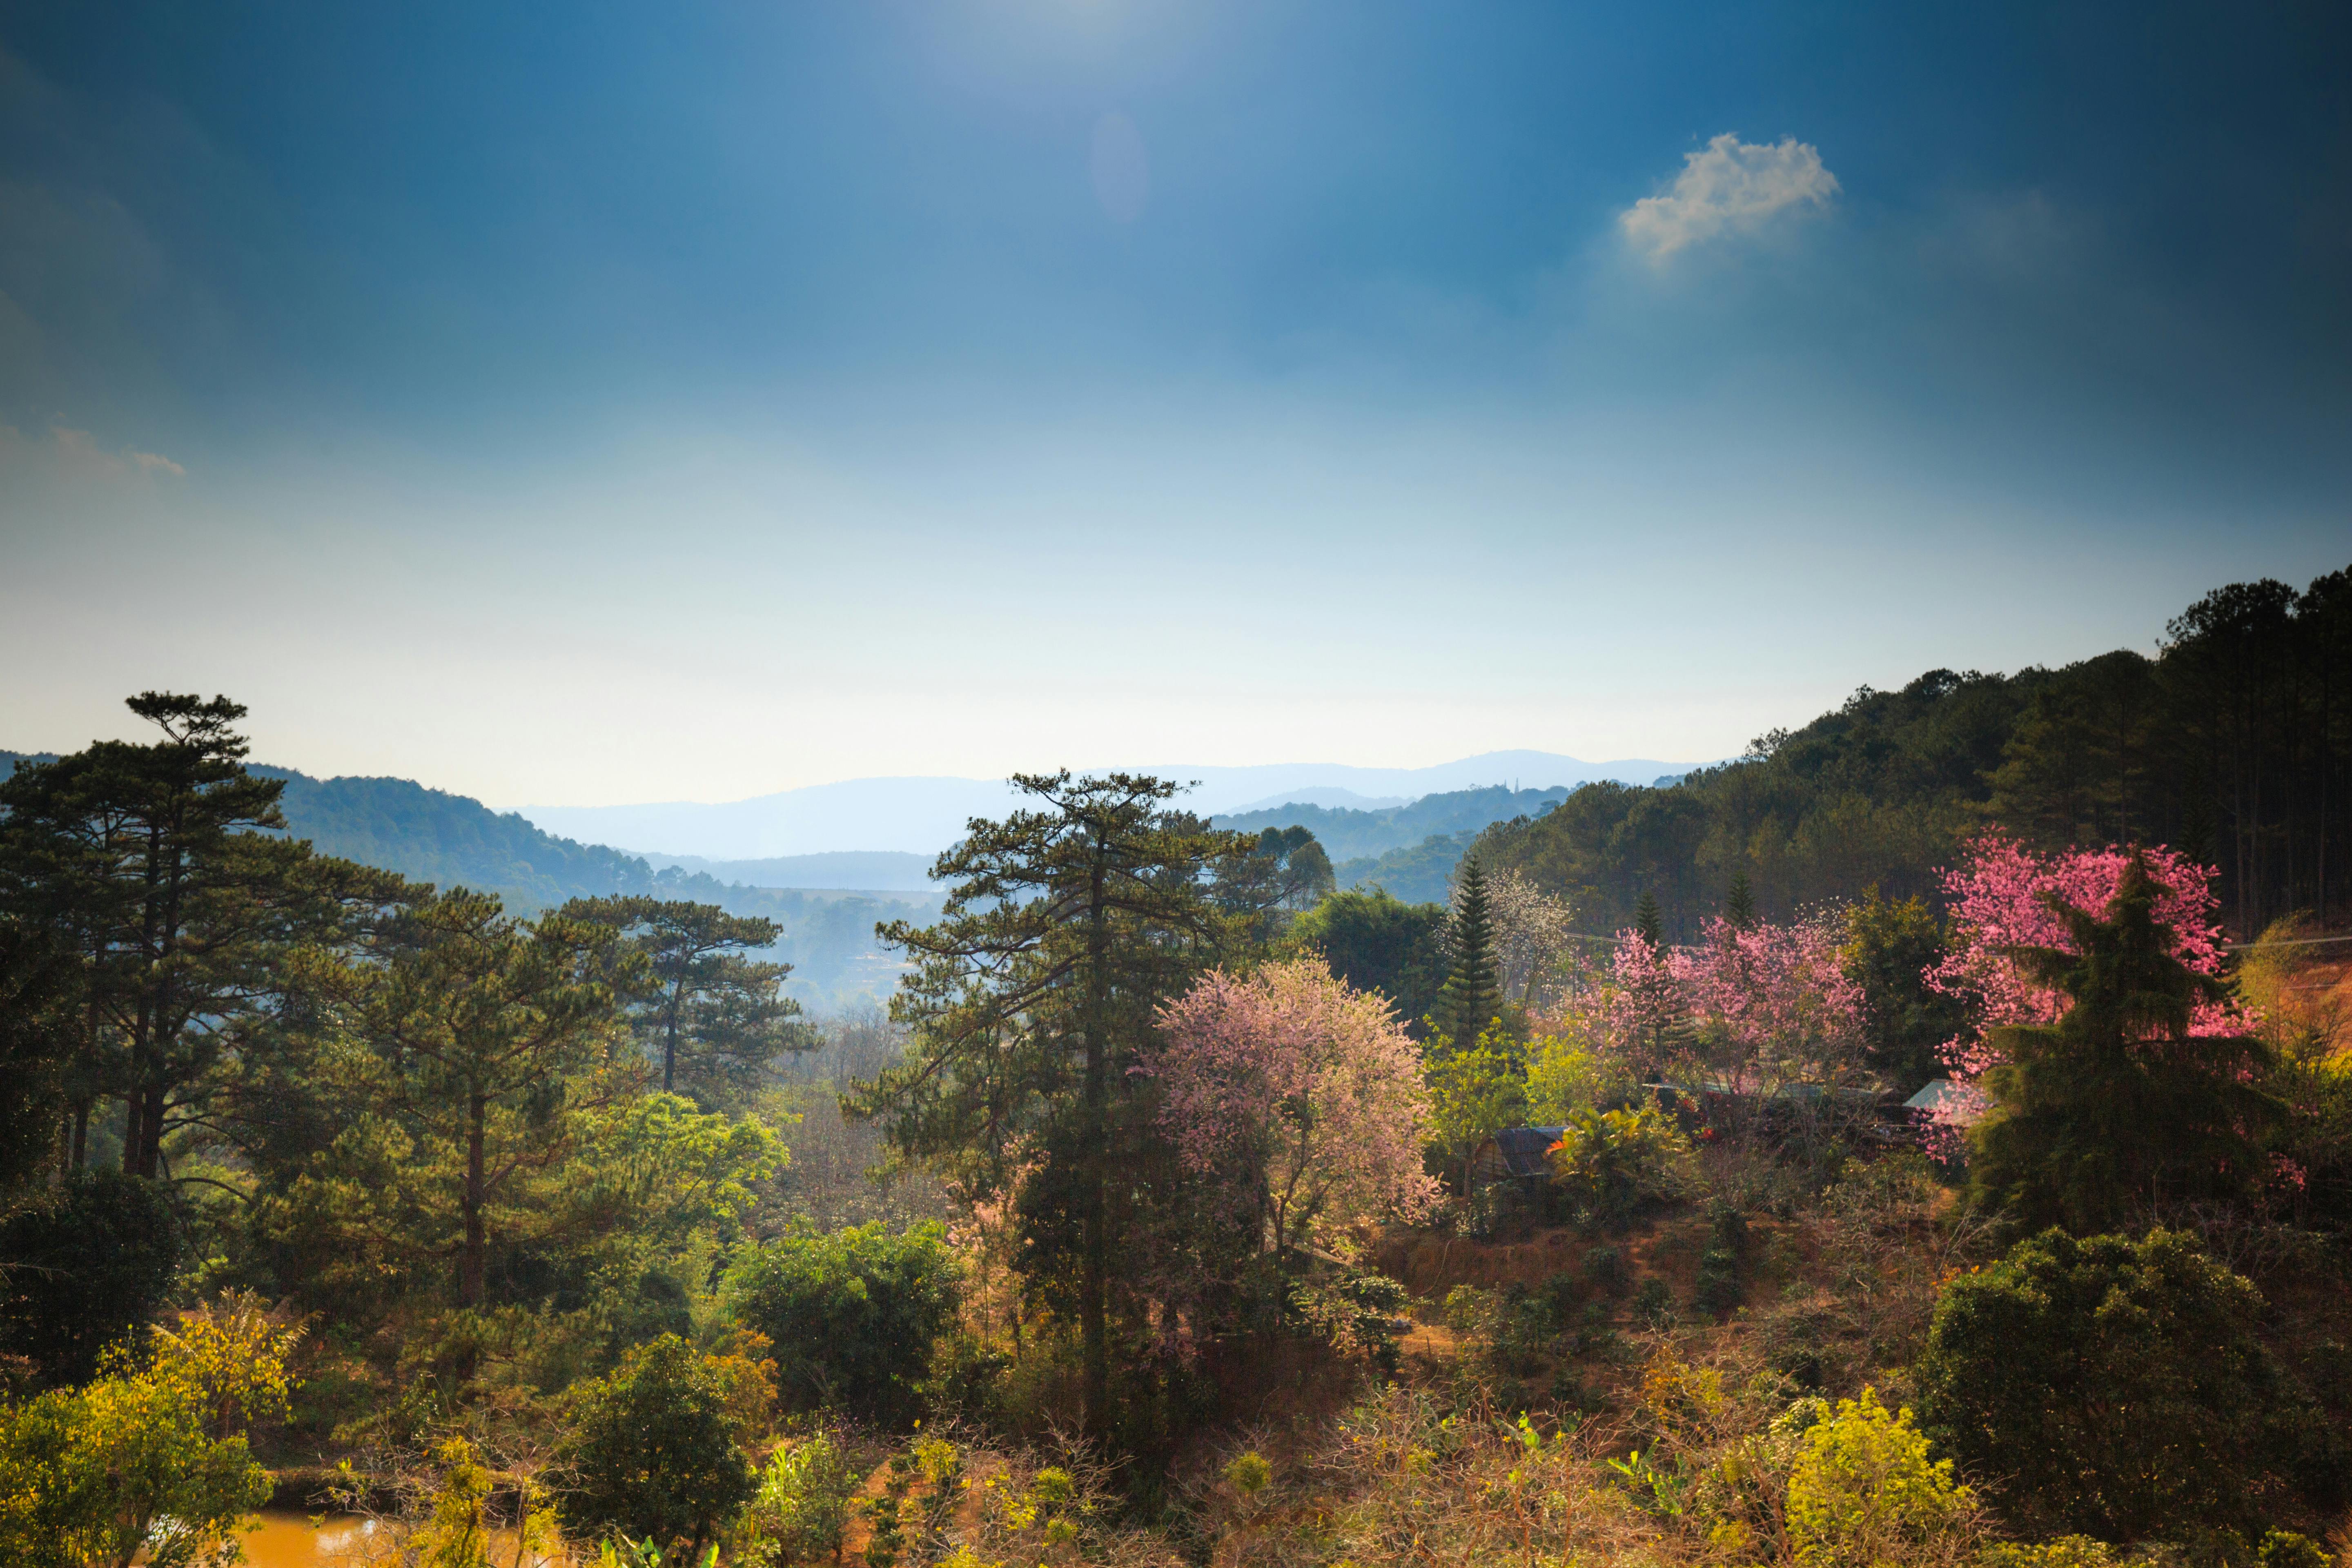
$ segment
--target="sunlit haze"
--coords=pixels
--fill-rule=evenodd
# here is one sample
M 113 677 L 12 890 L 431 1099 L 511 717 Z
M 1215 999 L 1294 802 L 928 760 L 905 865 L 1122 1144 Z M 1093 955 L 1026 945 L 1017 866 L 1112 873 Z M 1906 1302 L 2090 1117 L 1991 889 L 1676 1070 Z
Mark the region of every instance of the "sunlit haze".
M 2352 149 L 2340 22 L 2317 11 L 2124 6 L 2012 11 L 952 1 L 842 6 L 0 9 L 0 747 L 58 751 L 137 728 L 120 701 L 141 688 L 225 692 L 249 705 L 255 757 L 319 773 L 394 773 L 507 805 L 724 800 L 851 777 L 1156 763 L 1423 765 L 1503 749 L 1700 762 L 1923 669 L 2056 664 L 2159 638 L 2166 619 L 2216 583 L 2341 566 L 2352 466 Z

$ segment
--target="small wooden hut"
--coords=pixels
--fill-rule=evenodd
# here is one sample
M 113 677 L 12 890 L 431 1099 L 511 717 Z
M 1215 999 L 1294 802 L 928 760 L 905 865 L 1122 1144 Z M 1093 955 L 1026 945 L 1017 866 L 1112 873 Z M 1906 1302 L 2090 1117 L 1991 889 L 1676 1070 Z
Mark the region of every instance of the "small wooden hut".
M 1506 1181 L 1537 1183 L 1551 1174 L 1546 1153 L 1561 1138 L 1564 1126 L 1507 1128 L 1483 1141 L 1473 1152 L 1469 1176 L 1474 1188 Z

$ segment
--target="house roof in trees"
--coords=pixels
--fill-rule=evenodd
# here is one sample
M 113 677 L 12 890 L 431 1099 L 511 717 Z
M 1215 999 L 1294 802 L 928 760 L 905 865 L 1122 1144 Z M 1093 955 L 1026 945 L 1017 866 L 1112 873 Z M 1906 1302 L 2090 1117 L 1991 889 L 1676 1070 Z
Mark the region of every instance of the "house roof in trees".
M 1509 1128 L 1497 1132 L 1480 1145 L 1472 1159 L 1473 1180 L 1486 1182 L 1549 1175 L 1547 1151 L 1561 1138 L 1564 1126 Z
M 1981 1096 L 1946 1079 L 1939 1078 L 1929 1081 L 1905 1102 L 1905 1109 L 1922 1112 L 1957 1125 L 1966 1126 L 1980 1119 L 1985 1109 Z

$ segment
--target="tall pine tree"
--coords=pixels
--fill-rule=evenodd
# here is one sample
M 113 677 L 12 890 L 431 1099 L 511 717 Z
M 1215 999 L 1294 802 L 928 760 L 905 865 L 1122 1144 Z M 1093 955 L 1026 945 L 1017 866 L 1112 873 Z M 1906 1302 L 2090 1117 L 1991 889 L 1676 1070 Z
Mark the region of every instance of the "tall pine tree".
M 1653 892 L 1645 889 L 1642 894 L 1637 907 L 1633 930 L 1654 951 L 1662 951 L 1664 946 L 1661 911 Z
M 1457 1050 L 1471 1048 L 1499 1015 L 1502 1002 L 1496 959 L 1492 912 L 1484 871 L 1475 858 L 1465 862 L 1447 932 L 1449 972 L 1433 1013 L 1439 1032 L 1449 1037 Z
M 792 966 L 751 960 L 750 952 L 774 945 L 782 929 L 772 919 L 731 915 L 719 905 L 621 895 L 572 900 L 562 911 L 567 918 L 610 926 L 620 932 L 628 949 L 648 959 L 653 989 L 639 1001 L 631 1021 L 660 1065 L 663 1092 L 677 1092 L 682 1059 L 689 1090 L 699 1101 L 730 1082 L 752 1081 L 775 1056 L 815 1044 L 796 1023 L 802 1009 L 780 989 Z
M 1046 1299 L 1066 1295 L 1081 1329 L 1085 1427 L 1098 1439 L 1109 1431 L 1110 1277 L 1125 1202 L 1112 1202 L 1111 1185 L 1127 1164 L 1115 1156 L 1114 1139 L 1139 1080 L 1129 1072 L 1153 1030 L 1153 1012 L 1217 958 L 1232 924 L 1209 876 L 1256 846 L 1165 807 L 1175 785 L 1152 777 L 1121 774 L 1075 778 L 1067 772 L 1013 779 L 1040 807 L 970 824 L 969 837 L 940 858 L 931 875 L 952 885 L 938 924 L 919 928 L 900 921 L 877 931 L 916 962 L 893 1005 L 894 1016 L 913 1026 L 907 1060 L 845 1100 L 853 1114 L 881 1118 L 902 1152 L 956 1160 L 975 1189 L 1015 1197 L 1024 1234 L 1023 1267 Z
M 310 854 L 309 845 L 278 836 L 281 784 L 245 771 L 246 741 L 235 727 L 247 710 L 226 699 L 149 691 L 126 704 L 163 733 L 151 745 L 107 741 L 46 764 L 19 768 L 0 785 L 0 910 L 46 928 L 72 951 L 80 973 L 79 1042 L 63 1078 L 71 1117 L 69 1163 L 79 1164 L 91 1100 L 111 1094 L 128 1104 L 122 1168 L 144 1178 L 165 1173 L 165 1136 L 203 1118 L 203 1081 L 237 1025 L 265 1009 L 278 977 L 275 955 L 332 927 L 344 896 L 376 897 L 399 879 Z

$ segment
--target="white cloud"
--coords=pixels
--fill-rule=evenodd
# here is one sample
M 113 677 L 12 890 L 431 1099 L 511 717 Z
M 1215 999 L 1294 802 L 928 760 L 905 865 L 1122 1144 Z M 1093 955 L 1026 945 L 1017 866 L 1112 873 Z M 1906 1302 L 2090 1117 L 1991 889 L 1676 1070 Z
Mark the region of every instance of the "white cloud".
M 1619 216 L 1628 242 L 1656 264 L 1685 247 L 1729 233 L 1751 233 L 1784 211 L 1823 208 L 1842 188 L 1814 146 L 1788 138 L 1775 144 L 1743 143 L 1731 132 L 1716 136 L 1704 150 L 1686 154 L 1685 166 L 1667 193 L 1641 200 Z
M 118 481 L 131 478 L 185 477 L 185 467 L 165 456 L 125 447 L 118 453 L 105 449 L 89 430 L 69 427 L 60 423 L 50 426 L 48 443 L 38 443 L 13 426 L 0 426 L 0 468 L 28 468 L 59 481 Z

